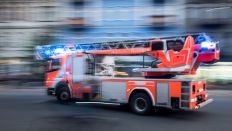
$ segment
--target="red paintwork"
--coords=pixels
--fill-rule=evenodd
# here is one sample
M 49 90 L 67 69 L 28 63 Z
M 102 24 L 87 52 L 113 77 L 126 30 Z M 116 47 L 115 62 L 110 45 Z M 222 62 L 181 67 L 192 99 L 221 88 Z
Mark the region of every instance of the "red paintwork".
M 146 54 L 158 59 L 162 62 L 156 66 L 159 68 L 167 68 L 184 67 L 189 64 L 189 67 L 184 68 L 182 72 L 145 72 L 144 75 L 147 76 L 162 76 L 170 74 L 195 74 L 197 69 L 199 66 L 200 62 L 210 62 L 216 59 L 219 59 L 219 50 L 215 52 L 200 52 L 200 46 L 194 44 L 194 40 L 192 36 L 188 36 L 185 41 L 183 48 L 179 51 L 167 50 L 158 50 L 152 51 L 151 48 L 152 41 L 150 41 L 150 47 L 144 48 L 115 49 L 111 50 L 105 50 L 93 51 L 89 54 L 98 55 L 137 55 Z M 151 96 L 156 103 L 157 97 L 157 92 L 156 85 L 159 81 L 159 83 L 169 83 L 169 96 L 173 98 L 181 98 L 183 80 L 177 79 L 173 80 L 167 79 L 145 79 L 143 78 L 134 80 L 130 79 L 120 79 L 114 78 L 110 79 L 100 79 L 99 82 L 106 82 L 104 81 L 112 82 L 126 82 L 126 98 L 128 101 L 134 89 L 141 88 L 147 90 Z M 61 68 L 65 69 L 65 75 L 58 81 L 66 81 L 70 89 L 72 98 L 77 98 L 81 99 L 85 96 L 83 94 L 87 93 L 91 94 L 92 90 L 91 85 L 85 84 L 80 83 L 82 82 L 73 83 L 72 73 L 72 64 L 68 65 L 67 66 L 67 62 L 71 56 L 69 53 L 69 55 L 52 57 L 55 58 L 60 58 L 61 64 Z M 205 84 L 205 81 L 190 81 L 186 88 L 190 90 L 189 107 L 185 107 L 191 109 L 195 109 L 199 105 L 195 102 L 191 102 L 190 99 L 195 99 L 197 95 L 202 95 L 204 101 L 207 94 L 203 88 Z M 57 76 L 60 70 L 55 71 L 46 74 L 46 88 L 53 88 L 55 80 L 58 76 Z M 196 62 L 194 64 L 194 52 L 199 52 L 199 54 Z M 76 57 L 82 57 L 86 54 L 79 53 L 75 53 Z M 196 93 L 193 93 L 192 90 L 193 84 L 196 88 Z M 153 41 L 161 41 L 157 39 Z M 137 84 L 139 83 L 145 83 L 143 84 Z M 203 90 L 203 91 L 199 92 L 199 90 Z
M 214 52 L 204 53 L 199 53 L 199 55 L 197 61 L 200 62 L 211 62 L 215 60 L 219 60 L 220 54 L 220 52 L 218 51 Z

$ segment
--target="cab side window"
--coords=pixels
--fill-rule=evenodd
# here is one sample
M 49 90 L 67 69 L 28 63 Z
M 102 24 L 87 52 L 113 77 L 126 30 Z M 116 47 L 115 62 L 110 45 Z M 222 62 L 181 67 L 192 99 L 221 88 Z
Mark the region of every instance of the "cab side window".
M 184 43 L 180 40 L 168 40 L 167 43 L 167 49 L 170 50 L 171 50 L 179 52 L 181 49 L 182 51 L 182 49 L 184 45 Z
M 50 71 L 55 71 L 60 69 L 60 64 L 61 66 L 60 59 L 53 59 L 51 62 L 51 66 Z
M 152 50 L 164 50 L 164 43 L 161 41 L 152 41 Z

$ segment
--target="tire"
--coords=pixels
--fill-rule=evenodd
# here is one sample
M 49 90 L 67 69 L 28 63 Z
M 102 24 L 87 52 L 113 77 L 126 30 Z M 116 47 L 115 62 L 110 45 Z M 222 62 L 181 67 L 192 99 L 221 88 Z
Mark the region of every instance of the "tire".
M 130 103 L 130 107 L 133 112 L 140 115 L 146 115 L 150 113 L 152 109 L 152 102 L 150 98 L 147 94 L 143 93 L 139 93 L 134 95 L 133 95 L 131 99 L 129 105 Z
M 68 87 L 64 86 L 65 87 L 60 87 L 57 89 L 56 96 L 57 100 L 62 103 L 68 103 L 70 101 L 71 97 L 70 92 Z

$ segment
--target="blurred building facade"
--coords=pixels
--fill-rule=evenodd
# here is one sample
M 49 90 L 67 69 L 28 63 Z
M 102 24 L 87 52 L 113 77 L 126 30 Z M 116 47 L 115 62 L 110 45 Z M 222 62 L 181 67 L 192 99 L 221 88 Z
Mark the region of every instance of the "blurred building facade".
M 232 56 L 230 52 L 232 45 L 228 43 L 231 39 L 232 32 L 231 27 L 231 2 L 228 0 L 216 0 L 212 2 L 208 0 L 58 0 L 1 0 L 0 9 L 0 80 L 11 79 L 18 79 L 41 80 L 45 69 L 42 63 L 36 62 L 33 58 L 33 50 L 36 45 L 53 44 L 85 43 L 111 41 L 119 40 L 145 38 L 174 35 L 199 32 L 208 32 L 213 34 L 216 38 L 220 40 L 222 47 L 222 54 L 228 58 Z
M 212 0 L 214 1 L 206 0 L 186 0 L 186 21 L 185 28 L 187 32 L 208 32 L 218 40 L 220 41 L 222 60 L 223 61 L 232 61 L 232 54 L 231 52 L 232 48 L 232 44 L 230 43 L 232 40 L 232 14 L 229 12 L 232 12 L 232 1 L 230 0 Z
M 57 3 L 53 0 L 1 0 L 0 9 L 0 70 L 0 80 L 25 79 L 31 78 L 37 75 L 35 71 L 39 72 L 43 70 L 38 65 L 37 67 L 33 60 L 33 50 L 34 46 L 40 42 L 40 38 L 50 34 L 48 33 L 56 24 L 57 26 L 62 17 L 53 14 L 57 14 L 57 10 L 63 7 Z

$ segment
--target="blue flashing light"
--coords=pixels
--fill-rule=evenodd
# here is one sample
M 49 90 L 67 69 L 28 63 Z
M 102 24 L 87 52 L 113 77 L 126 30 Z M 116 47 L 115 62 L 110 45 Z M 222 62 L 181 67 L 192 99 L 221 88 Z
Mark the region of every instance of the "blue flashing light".
M 201 50 L 204 51 L 215 51 L 217 46 L 218 42 L 213 41 L 209 36 L 204 33 L 200 33 L 197 37 L 195 41 L 196 44 L 200 44 L 201 46 Z
M 51 58 L 53 56 L 59 56 L 67 54 L 69 54 L 77 52 L 87 52 L 91 50 L 97 50 L 90 44 L 60 44 L 58 45 L 50 45 L 42 46 L 38 46 L 35 48 L 36 52 L 36 59 L 43 60 Z

